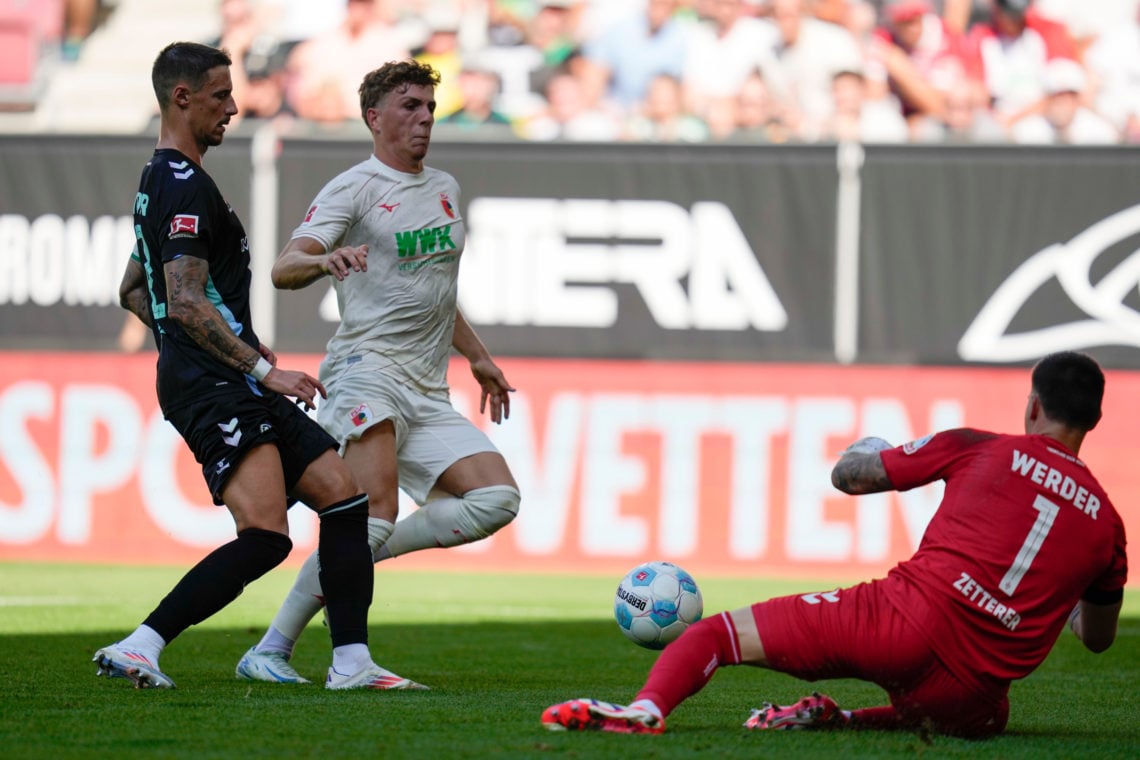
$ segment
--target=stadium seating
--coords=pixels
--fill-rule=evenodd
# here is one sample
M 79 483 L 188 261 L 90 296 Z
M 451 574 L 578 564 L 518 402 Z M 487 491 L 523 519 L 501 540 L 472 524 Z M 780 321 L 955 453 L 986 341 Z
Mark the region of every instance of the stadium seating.
M 19 110 L 33 107 L 46 81 L 46 75 L 57 55 L 63 20 L 63 0 L 0 0 L 0 109 Z

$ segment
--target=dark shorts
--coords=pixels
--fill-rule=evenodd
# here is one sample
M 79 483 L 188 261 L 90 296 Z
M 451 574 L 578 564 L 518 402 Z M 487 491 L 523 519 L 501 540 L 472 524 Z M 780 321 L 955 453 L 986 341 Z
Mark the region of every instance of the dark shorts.
M 285 477 L 286 492 L 290 493 L 310 464 L 330 449 L 337 450 L 337 442 L 289 399 L 276 394 L 260 397 L 243 389 L 213 396 L 177 409 L 167 414 L 167 418 L 187 442 L 202 470 L 214 503 L 222 505 L 221 495 L 230 477 L 245 454 L 257 445 L 275 442 L 280 455 Z
M 873 582 L 829 592 L 782 597 L 754 605 L 751 609 L 768 663 L 775 669 L 809 681 L 838 678 L 856 678 L 873 682 L 887 691 L 901 726 L 917 726 L 928 722 L 941 733 L 982 738 L 1002 731 L 1008 718 L 1008 684 L 995 684 L 989 690 L 970 687 L 954 676 L 935 655 L 916 628 L 889 601 L 879 585 Z

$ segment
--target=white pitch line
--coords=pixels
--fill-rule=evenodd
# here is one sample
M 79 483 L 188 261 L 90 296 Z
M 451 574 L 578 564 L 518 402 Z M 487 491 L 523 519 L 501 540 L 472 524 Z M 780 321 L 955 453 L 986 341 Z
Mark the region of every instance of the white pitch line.
M 55 597 L 33 596 L 0 596 L 0 607 L 28 607 L 51 606 L 77 606 L 91 601 L 80 597 Z

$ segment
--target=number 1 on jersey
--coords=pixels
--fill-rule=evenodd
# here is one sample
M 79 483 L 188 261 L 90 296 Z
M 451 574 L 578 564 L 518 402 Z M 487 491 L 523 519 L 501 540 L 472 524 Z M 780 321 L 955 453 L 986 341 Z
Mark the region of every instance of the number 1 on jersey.
M 1008 595 L 1013 594 L 1035 558 L 1051 528 L 1060 509 L 1058 505 L 1041 495 L 1037 495 L 1032 505 L 1039 513 L 1014 561 L 1000 582 L 999 588 Z

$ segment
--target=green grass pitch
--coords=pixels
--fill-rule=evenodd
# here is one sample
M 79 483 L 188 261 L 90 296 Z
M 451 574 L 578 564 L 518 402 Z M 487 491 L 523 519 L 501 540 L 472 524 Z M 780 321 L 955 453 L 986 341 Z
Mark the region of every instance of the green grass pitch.
M 316 621 L 302 639 L 293 664 L 316 683 L 298 686 L 239 682 L 232 675 L 237 658 L 260 637 L 296 571 L 282 567 L 249 587 L 241 598 L 213 619 L 184 633 L 163 654 L 162 667 L 179 685 L 171 691 L 135 691 L 126 680 L 96 679 L 93 651 L 131 631 L 186 569 L 0 563 L 0 754 L 5 758 L 322 758 L 574 758 L 867 758 L 1137 758 L 1140 750 L 1140 591 L 1130 590 L 1116 645 L 1102 656 L 1089 654 L 1067 632 L 1039 671 L 1012 687 L 1010 727 L 1005 735 L 985 742 L 874 732 L 749 732 L 740 725 L 760 701 L 788 702 L 819 688 L 847 707 L 883 703 L 882 693 L 874 686 L 844 679 L 811 685 L 783 675 L 750 668 L 723 668 L 706 688 L 671 715 L 664 736 L 546 732 L 538 722 L 546 705 L 582 695 L 622 703 L 632 697 L 656 655 L 631 644 L 618 631 L 610 614 L 617 577 L 422 573 L 380 566 L 371 618 L 371 646 L 377 662 L 431 686 L 431 692 L 325 692 L 321 683 L 330 658 L 327 631 Z M 832 588 L 828 582 L 699 578 L 707 615 L 778 594 Z

